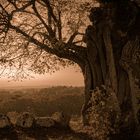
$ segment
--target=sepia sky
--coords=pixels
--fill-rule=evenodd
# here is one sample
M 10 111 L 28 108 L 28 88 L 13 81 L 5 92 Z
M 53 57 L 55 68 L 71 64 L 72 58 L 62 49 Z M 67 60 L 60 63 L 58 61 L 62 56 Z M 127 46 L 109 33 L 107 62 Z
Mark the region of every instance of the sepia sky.
M 17 87 L 15 88 L 20 87 L 18 88 L 23 87 L 39 87 L 56 86 L 60 85 L 73 86 L 83 86 L 84 84 L 83 76 L 77 68 L 73 67 L 69 67 L 64 69 L 63 69 L 54 73 L 55 74 L 49 75 L 51 74 L 41 75 L 34 75 L 35 78 L 21 81 L 12 81 L 12 79 L 7 79 L 6 77 L 4 78 L 5 77 L 0 78 L 0 88 L 12 88 Z

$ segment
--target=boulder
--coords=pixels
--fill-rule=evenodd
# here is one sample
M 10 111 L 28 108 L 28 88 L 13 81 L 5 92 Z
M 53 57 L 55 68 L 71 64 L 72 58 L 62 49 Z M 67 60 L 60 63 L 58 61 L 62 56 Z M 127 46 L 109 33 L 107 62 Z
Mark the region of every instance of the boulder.
M 29 128 L 33 127 L 34 123 L 35 123 L 35 119 L 32 114 L 28 113 L 29 112 L 25 112 L 21 114 L 20 114 L 17 119 L 16 123 L 16 127 L 17 126 L 24 128 Z
M 55 122 L 52 118 L 48 117 L 38 117 L 37 119 L 36 117 L 36 122 L 35 122 L 38 127 L 47 127 L 45 128 L 51 127 L 55 125 Z
M 0 114 L 0 129 L 10 127 L 11 125 L 11 123 L 9 117 L 3 114 Z
M 9 118 L 11 123 L 14 125 L 16 124 L 17 119 L 19 115 L 19 113 L 14 111 L 10 112 L 8 112 L 7 115 Z
M 70 116 L 66 114 L 63 112 L 56 112 L 52 115 L 52 119 L 56 121 L 55 122 L 59 125 L 63 127 L 68 127 L 69 125 L 70 120 Z

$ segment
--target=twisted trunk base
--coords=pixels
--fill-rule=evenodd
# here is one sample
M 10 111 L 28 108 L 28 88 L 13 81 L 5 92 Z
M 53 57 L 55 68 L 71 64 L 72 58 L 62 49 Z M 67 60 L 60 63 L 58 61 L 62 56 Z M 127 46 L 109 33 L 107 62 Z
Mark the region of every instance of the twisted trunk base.
M 119 125 L 118 126 L 121 133 L 119 135 L 115 136 L 116 135 L 110 136 L 113 138 L 118 137 L 118 139 L 121 135 L 121 137 L 125 137 L 131 138 L 129 137 L 134 137 L 135 134 L 138 135 L 139 128 L 138 123 L 138 117 L 137 119 L 135 115 L 136 109 L 136 101 L 134 106 L 134 92 L 139 89 L 134 88 L 137 87 L 132 80 L 134 79 L 129 79 L 130 77 L 122 68 L 119 72 L 118 79 L 118 93 L 113 96 L 115 96 L 114 98 L 118 104 L 118 106 L 121 116 L 120 114 L 120 118 Z M 82 110 L 83 122 L 84 125 L 90 125 L 89 118 L 89 114 L 88 109 L 92 107 L 92 105 L 90 102 L 91 97 L 93 93 L 94 88 L 92 84 L 93 84 L 93 75 L 93 71 L 91 71 L 90 67 L 87 67 L 87 71 L 88 70 L 85 76 L 85 103 Z M 112 122 L 114 122 L 114 118 L 112 118 Z M 103 86 L 102 85 L 102 84 L 98 86 L 99 87 Z M 115 116 L 114 116 L 115 118 L 117 117 Z M 138 138 L 140 138 L 139 135 Z M 133 82 L 133 84 L 131 83 Z M 133 91 L 132 89 L 133 87 Z

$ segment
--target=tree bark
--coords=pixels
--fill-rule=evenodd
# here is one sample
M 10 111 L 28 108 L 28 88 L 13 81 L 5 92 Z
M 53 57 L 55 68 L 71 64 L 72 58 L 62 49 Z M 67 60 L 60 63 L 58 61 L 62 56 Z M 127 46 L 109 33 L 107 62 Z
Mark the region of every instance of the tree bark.
M 138 38 L 136 33 L 132 35 L 130 32 L 126 33 L 125 28 L 123 30 L 124 23 L 120 23 L 120 25 L 114 25 L 119 22 L 113 23 L 116 15 L 115 13 L 113 19 L 109 19 L 104 15 L 104 11 L 101 10 L 102 14 L 96 17 L 98 21 L 98 25 L 94 24 L 92 27 L 91 25 L 87 28 L 86 32 L 87 40 L 86 38 L 87 46 L 87 50 L 88 62 L 86 66 L 86 72 L 84 73 L 85 77 L 85 106 L 82 113 L 84 117 L 85 115 L 86 124 L 88 124 L 88 116 L 86 110 L 91 107 L 89 102 L 91 95 L 91 91 L 93 91 L 96 87 L 100 87 L 102 85 L 111 86 L 115 99 L 118 103 L 118 107 L 121 114 L 120 121 L 120 125 L 119 127 L 121 132 L 126 136 L 131 136 L 135 133 L 136 128 L 139 124 L 137 116 L 138 106 L 136 96 L 136 91 L 134 79 L 135 77 L 133 73 L 137 70 L 136 74 L 140 72 L 140 66 L 136 66 L 132 67 L 134 65 L 140 64 L 138 63 L 133 64 L 133 58 L 136 54 L 140 54 L 139 48 L 140 44 L 135 41 Z M 128 67 L 126 67 L 119 62 L 124 58 L 123 53 L 130 57 L 125 59 L 125 64 L 127 63 Z M 130 10 L 134 5 L 130 3 L 127 5 L 129 10 L 128 12 L 127 9 L 124 9 L 127 14 Z M 126 49 L 127 42 L 131 42 L 132 47 Z M 133 27 L 134 31 L 135 25 L 132 26 L 131 19 L 128 19 L 130 23 L 129 26 L 131 25 L 131 31 Z M 99 16 L 105 17 L 105 19 L 100 20 Z M 134 6 L 134 13 L 131 15 L 135 15 L 136 9 Z M 92 15 L 99 14 L 99 10 Z M 124 5 L 121 5 L 122 11 Z M 115 11 L 119 10 L 121 9 L 115 9 Z M 134 17 L 133 20 L 137 20 Z M 139 59 L 134 61 L 140 61 Z M 111 23 L 110 25 L 110 20 L 112 20 Z M 131 67 L 130 71 L 129 67 Z M 119 7 L 114 7 L 117 8 Z
M 85 89 L 84 94 L 84 103 L 82 109 L 82 120 L 84 125 L 89 125 L 89 119 L 87 114 L 89 113 L 87 111 L 89 107 L 89 102 L 91 97 L 92 87 L 93 85 L 92 72 L 91 68 L 89 63 L 87 62 L 85 66 L 85 70 L 83 74 L 84 76 Z

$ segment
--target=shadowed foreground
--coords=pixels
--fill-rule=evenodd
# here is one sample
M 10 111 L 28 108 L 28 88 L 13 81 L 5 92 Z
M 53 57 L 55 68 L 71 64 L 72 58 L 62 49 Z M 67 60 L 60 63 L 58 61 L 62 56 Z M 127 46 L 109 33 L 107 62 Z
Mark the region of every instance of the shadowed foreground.
M 10 128 L 0 129 L 0 140 L 95 140 L 89 136 L 89 135 L 85 133 L 79 132 L 74 131 L 69 128 L 62 128 L 58 126 L 54 127 L 48 128 L 39 128 L 25 129 L 17 127 Z M 129 137 L 124 134 L 119 134 L 121 135 L 115 135 L 110 137 L 110 140 L 139 140 L 139 138 L 135 137 Z
M 91 138 L 89 138 L 86 134 L 82 133 L 77 133 L 73 131 L 69 128 L 65 129 L 56 127 L 51 127 L 53 128 L 47 128 L 49 129 L 43 128 L 36 128 L 28 129 L 24 130 L 26 129 L 16 128 L 6 128 L 2 130 L 0 130 L 0 140 L 91 140 Z

